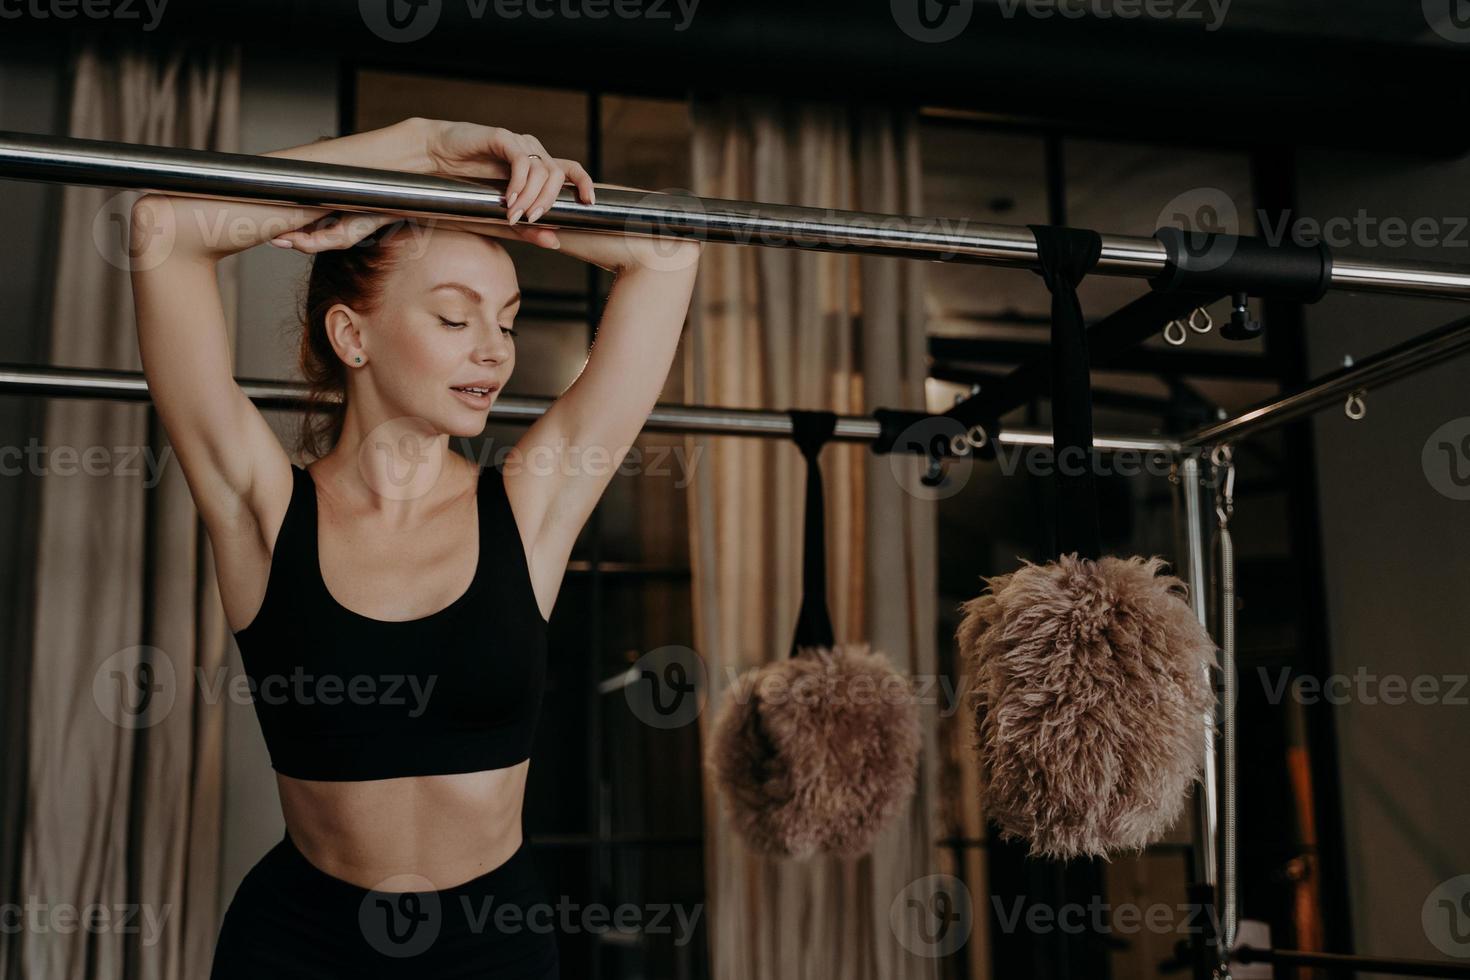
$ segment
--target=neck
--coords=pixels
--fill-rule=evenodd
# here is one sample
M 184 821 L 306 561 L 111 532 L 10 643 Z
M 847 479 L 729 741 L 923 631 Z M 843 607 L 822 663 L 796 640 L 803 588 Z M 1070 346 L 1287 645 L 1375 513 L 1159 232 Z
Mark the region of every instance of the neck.
M 368 498 L 378 501 L 384 508 L 401 507 L 401 502 L 426 502 L 435 488 L 441 486 L 445 475 L 462 462 L 449 447 L 449 434 L 437 430 L 422 419 L 409 416 L 375 420 L 364 419 L 349 407 L 340 438 L 329 455 L 338 461 L 334 467 L 340 478 L 356 485 Z

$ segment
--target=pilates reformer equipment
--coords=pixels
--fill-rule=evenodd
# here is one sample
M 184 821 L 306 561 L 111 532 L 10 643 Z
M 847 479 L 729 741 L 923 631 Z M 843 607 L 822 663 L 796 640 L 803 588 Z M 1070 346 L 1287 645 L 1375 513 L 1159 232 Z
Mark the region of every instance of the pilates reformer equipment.
M 1165 228 L 1151 238 L 1105 235 L 1093 274 L 1148 280 L 1153 289 L 1086 331 L 1095 366 L 1171 325 L 1203 332 L 1198 313 L 1223 297 L 1232 299 L 1232 318 L 1221 334 L 1244 338 L 1261 328 L 1249 319 L 1248 298 L 1314 303 L 1331 290 L 1470 300 L 1470 267 L 1347 259 L 1319 246 Z M 505 221 L 503 181 L 411 174 L 283 159 L 0 132 L 0 178 L 148 190 L 171 194 L 460 220 Z M 597 204 L 580 204 L 566 190 L 539 222 L 552 227 L 703 239 L 707 241 L 919 258 L 1037 270 L 1037 238 L 1025 227 L 753 203 L 599 188 Z M 1217 480 L 1204 480 L 1204 468 L 1225 479 L 1214 507 L 1225 556 L 1229 557 L 1230 449 L 1234 443 L 1346 400 L 1351 417 L 1364 392 L 1470 350 L 1469 316 L 1319 379 L 1303 389 L 1175 438 L 1101 433 L 1092 442 L 1100 450 L 1155 453 L 1174 461 L 1185 505 L 1185 573 L 1196 615 L 1205 623 L 1206 517 Z M 1197 936 L 1189 963 L 1197 978 L 1229 977 L 1231 963 L 1273 962 L 1288 966 L 1420 976 L 1470 977 L 1470 965 L 1250 947 L 1236 942 L 1239 918 L 1235 847 L 1233 623 L 1224 604 L 1223 697 L 1215 713 L 1201 719 L 1202 781 L 1197 803 L 1194 850 L 1199 877 L 1191 896 L 1221 909 L 1222 936 Z M 950 458 L 993 455 L 997 446 L 1051 446 L 1050 430 L 999 425 L 1001 417 L 1042 390 L 1051 360 L 1041 355 L 941 414 L 878 408 L 869 416 L 838 416 L 831 440 L 868 443 L 874 452 L 925 455 L 933 480 Z M 140 372 L 0 365 L 0 393 L 49 397 L 147 401 L 147 386 Z M 646 424 L 651 431 L 793 438 L 792 414 L 691 405 L 656 405 Z M 238 379 L 244 393 L 262 408 L 291 409 L 305 405 L 305 385 L 260 379 Z M 505 397 L 491 411 L 496 420 L 529 424 L 546 410 L 552 399 Z

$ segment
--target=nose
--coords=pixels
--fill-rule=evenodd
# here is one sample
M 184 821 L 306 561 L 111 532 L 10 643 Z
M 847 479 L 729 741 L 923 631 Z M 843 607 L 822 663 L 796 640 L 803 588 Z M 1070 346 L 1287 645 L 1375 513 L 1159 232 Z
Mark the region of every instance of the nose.
M 477 361 L 498 364 L 502 363 L 513 356 L 514 350 L 510 337 L 503 332 L 498 323 L 491 322 L 488 335 L 483 338 L 476 348 L 475 355 Z

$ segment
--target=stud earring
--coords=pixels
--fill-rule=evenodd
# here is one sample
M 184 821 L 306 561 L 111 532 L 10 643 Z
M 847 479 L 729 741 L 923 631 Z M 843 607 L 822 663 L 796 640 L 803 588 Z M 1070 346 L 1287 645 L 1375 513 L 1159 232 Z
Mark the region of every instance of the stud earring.
M 363 360 L 362 356 L 359 355 L 354 358 L 355 362 L 360 364 Z

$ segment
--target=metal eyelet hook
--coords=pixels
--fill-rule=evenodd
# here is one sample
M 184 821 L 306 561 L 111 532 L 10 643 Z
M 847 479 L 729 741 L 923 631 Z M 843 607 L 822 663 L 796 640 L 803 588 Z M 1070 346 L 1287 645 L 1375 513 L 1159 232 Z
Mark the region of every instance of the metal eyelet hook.
M 1366 417 L 1366 405 L 1364 399 L 1367 389 L 1359 389 L 1348 396 L 1344 408 L 1347 418 L 1356 421 Z
M 1165 327 L 1163 331 L 1164 339 L 1173 346 L 1183 346 L 1187 340 L 1187 334 L 1185 324 L 1180 320 L 1171 320 Z
M 1212 449 L 1210 459 L 1216 480 L 1216 486 L 1221 488 L 1216 500 L 1216 514 L 1218 523 L 1221 528 L 1226 528 L 1233 511 L 1233 497 L 1235 473 L 1232 449 L 1229 444 L 1223 443 L 1217 445 Z M 1222 468 L 1224 472 L 1223 484 L 1218 478 Z
M 1190 329 L 1197 333 L 1203 334 L 1208 333 L 1212 330 L 1214 323 L 1213 319 L 1207 310 L 1202 307 L 1197 307 L 1190 315 L 1187 322 Z M 1196 323 L 1197 318 L 1203 318 L 1203 324 Z
M 949 439 L 949 447 L 952 455 L 959 457 L 969 455 L 971 447 L 968 438 L 968 432 L 956 434 Z
M 976 449 L 984 448 L 989 440 L 988 434 L 983 426 L 977 424 L 967 430 L 964 437 L 967 444 Z

